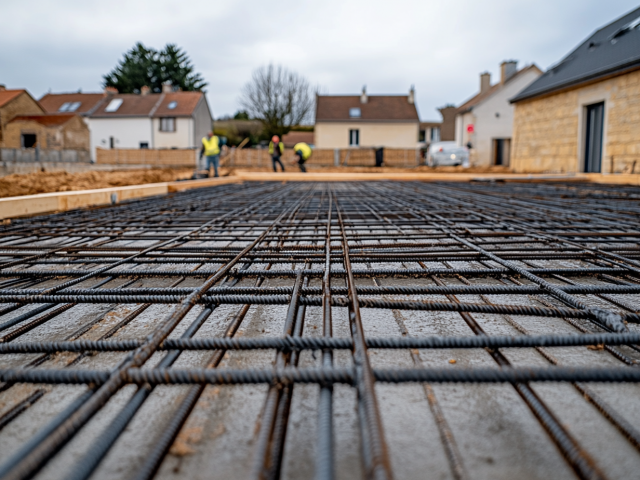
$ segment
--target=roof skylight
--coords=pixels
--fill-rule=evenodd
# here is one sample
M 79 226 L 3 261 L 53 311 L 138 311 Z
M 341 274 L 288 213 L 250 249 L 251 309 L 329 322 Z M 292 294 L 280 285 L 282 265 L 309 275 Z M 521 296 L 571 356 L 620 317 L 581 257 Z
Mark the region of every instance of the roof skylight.
M 625 25 L 618 30 L 612 35 L 611 40 L 612 44 L 616 42 L 618 38 L 636 28 L 640 26 L 640 17 L 639 17 Z
M 172 101 L 168 104 L 167 108 L 170 109 L 175 109 L 177 106 L 177 101 Z
M 118 98 L 111 100 L 111 101 L 105 109 L 105 112 L 116 112 L 122 104 L 123 103 L 123 99 Z
M 349 117 L 352 118 L 360 118 L 361 116 L 361 110 L 359 107 L 349 108 Z

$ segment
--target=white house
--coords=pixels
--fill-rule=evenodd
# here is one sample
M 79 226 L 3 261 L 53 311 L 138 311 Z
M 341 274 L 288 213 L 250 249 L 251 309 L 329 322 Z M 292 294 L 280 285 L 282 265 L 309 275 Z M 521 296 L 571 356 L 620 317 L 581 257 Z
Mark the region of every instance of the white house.
M 480 74 L 480 92 L 462 105 L 457 109 L 455 123 L 455 139 L 458 145 L 471 145 L 471 160 L 473 164 L 479 166 L 502 165 L 509 166 L 511 151 L 511 141 L 513 134 L 514 106 L 508 101 L 542 75 L 542 71 L 534 64 L 525 67 L 518 71 L 516 61 L 506 61 L 501 64 L 501 77 L 499 83 L 491 85 L 491 77 L 489 73 Z
M 171 91 L 169 86 L 163 93 L 151 94 L 145 89 L 139 94 L 120 94 L 107 91 L 103 94 L 47 94 L 40 101 L 47 112 L 74 111 L 83 116 L 89 127 L 92 160 L 96 158 L 96 148 L 121 148 L 125 149 L 144 148 L 199 148 L 203 137 L 211 130 L 212 117 L 204 92 L 193 92 Z

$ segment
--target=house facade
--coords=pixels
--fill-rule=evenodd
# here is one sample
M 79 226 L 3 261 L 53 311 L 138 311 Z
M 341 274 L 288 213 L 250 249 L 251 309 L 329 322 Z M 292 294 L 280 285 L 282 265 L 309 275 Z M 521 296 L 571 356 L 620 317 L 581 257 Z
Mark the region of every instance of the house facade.
M 103 94 L 47 94 L 40 102 L 51 113 L 60 113 L 78 105 L 74 111 L 82 115 L 90 130 L 90 145 L 92 160 L 96 159 L 98 148 L 111 149 L 115 148 L 128 149 L 179 149 L 200 148 L 201 140 L 212 128 L 212 117 L 204 92 L 175 92 L 169 89 L 157 94 L 148 93 L 148 89 L 143 89 L 141 94 L 120 94 L 108 90 Z
M 412 88 L 409 95 L 368 95 L 364 88 L 361 95 L 343 95 L 339 96 L 325 95 L 318 95 L 316 99 L 316 114 L 314 135 L 315 147 L 333 149 L 338 148 L 361 147 L 418 148 L 420 122 L 415 104 L 415 93 Z
M 472 164 L 477 166 L 510 165 L 513 130 L 514 107 L 510 102 L 511 98 L 542 75 L 542 71 L 535 65 L 530 65 L 518 70 L 516 61 L 506 61 L 501 64 L 501 74 L 499 82 L 492 85 L 490 73 L 481 73 L 480 78 L 480 91 L 457 109 L 455 117 L 455 142 L 461 146 L 470 146 L 470 159 Z
M 515 106 L 513 156 L 512 168 L 518 172 L 552 172 L 631 173 L 640 171 L 640 7 L 598 30 L 546 73 L 511 99 Z
M 5 144 L 6 140 L 6 129 L 8 124 L 16 117 L 20 115 L 36 115 L 44 113 L 43 109 L 39 104 L 26 90 L 20 89 L 7 89 L 2 85 L 0 85 L 0 148 L 21 148 L 19 147 L 9 147 Z

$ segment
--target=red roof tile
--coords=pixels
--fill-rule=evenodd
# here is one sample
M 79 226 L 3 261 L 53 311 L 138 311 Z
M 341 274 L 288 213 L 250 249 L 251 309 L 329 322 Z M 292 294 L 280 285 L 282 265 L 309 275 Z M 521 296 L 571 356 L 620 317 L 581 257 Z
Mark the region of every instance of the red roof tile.
M 314 144 L 314 132 L 296 131 L 292 131 L 282 136 L 282 140 L 286 148 L 287 147 L 292 147 L 299 142 L 303 142 L 312 145 Z
M 367 103 L 361 103 L 360 96 L 339 96 L 319 95 L 317 99 L 316 114 L 316 121 L 413 121 L 418 122 L 419 118 L 415 104 L 409 103 L 407 96 L 379 96 L 375 95 L 369 96 Z M 361 114 L 360 118 L 352 118 L 349 114 L 350 108 L 360 108 Z
M 195 109 L 198 104 L 205 95 L 201 92 L 175 92 L 165 94 L 162 101 L 154 113 L 154 117 L 167 117 L 192 116 Z M 175 105 L 172 109 L 168 107 L 175 101 Z
M 102 93 L 65 93 L 61 94 L 46 94 L 38 101 L 47 113 L 57 113 L 62 105 L 66 103 L 71 103 L 80 102 L 80 106 L 72 113 L 83 114 L 87 114 L 101 101 L 107 97 Z
M 27 90 L 20 89 L 16 90 L 1 90 L 0 93 L 0 107 L 4 106 L 6 104 L 26 91 Z
M 41 124 L 45 126 L 58 126 L 64 124 L 73 118 L 78 115 L 74 113 L 62 113 L 60 114 L 27 115 L 14 117 L 9 123 L 24 121 L 34 121 Z

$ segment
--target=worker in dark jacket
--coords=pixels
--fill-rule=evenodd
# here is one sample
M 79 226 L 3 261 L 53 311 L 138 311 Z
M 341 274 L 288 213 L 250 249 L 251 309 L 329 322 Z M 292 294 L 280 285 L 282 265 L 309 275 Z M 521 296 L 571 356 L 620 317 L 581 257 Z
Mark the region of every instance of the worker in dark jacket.
M 271 140 L 269 147 L 269 154 L 271 154 L 273 167 L 274 172 L 277 172 L 276 163 L 280 165 L 282 172 L 286 171 L 281 160 L 281 157 L 284 152 L 284 144 L 282 143 L 277 135 L 274 135 Z
M 312 150 L 310 146 L 303 142 L 299 142 L 294 147 L 294 151 L 295 155 L 293 163 L 297 163 L 299 166 L 301 172 L 306 172 L 306 168 L 304 167 L 304 163 L 309 159 L 312 154 Z

